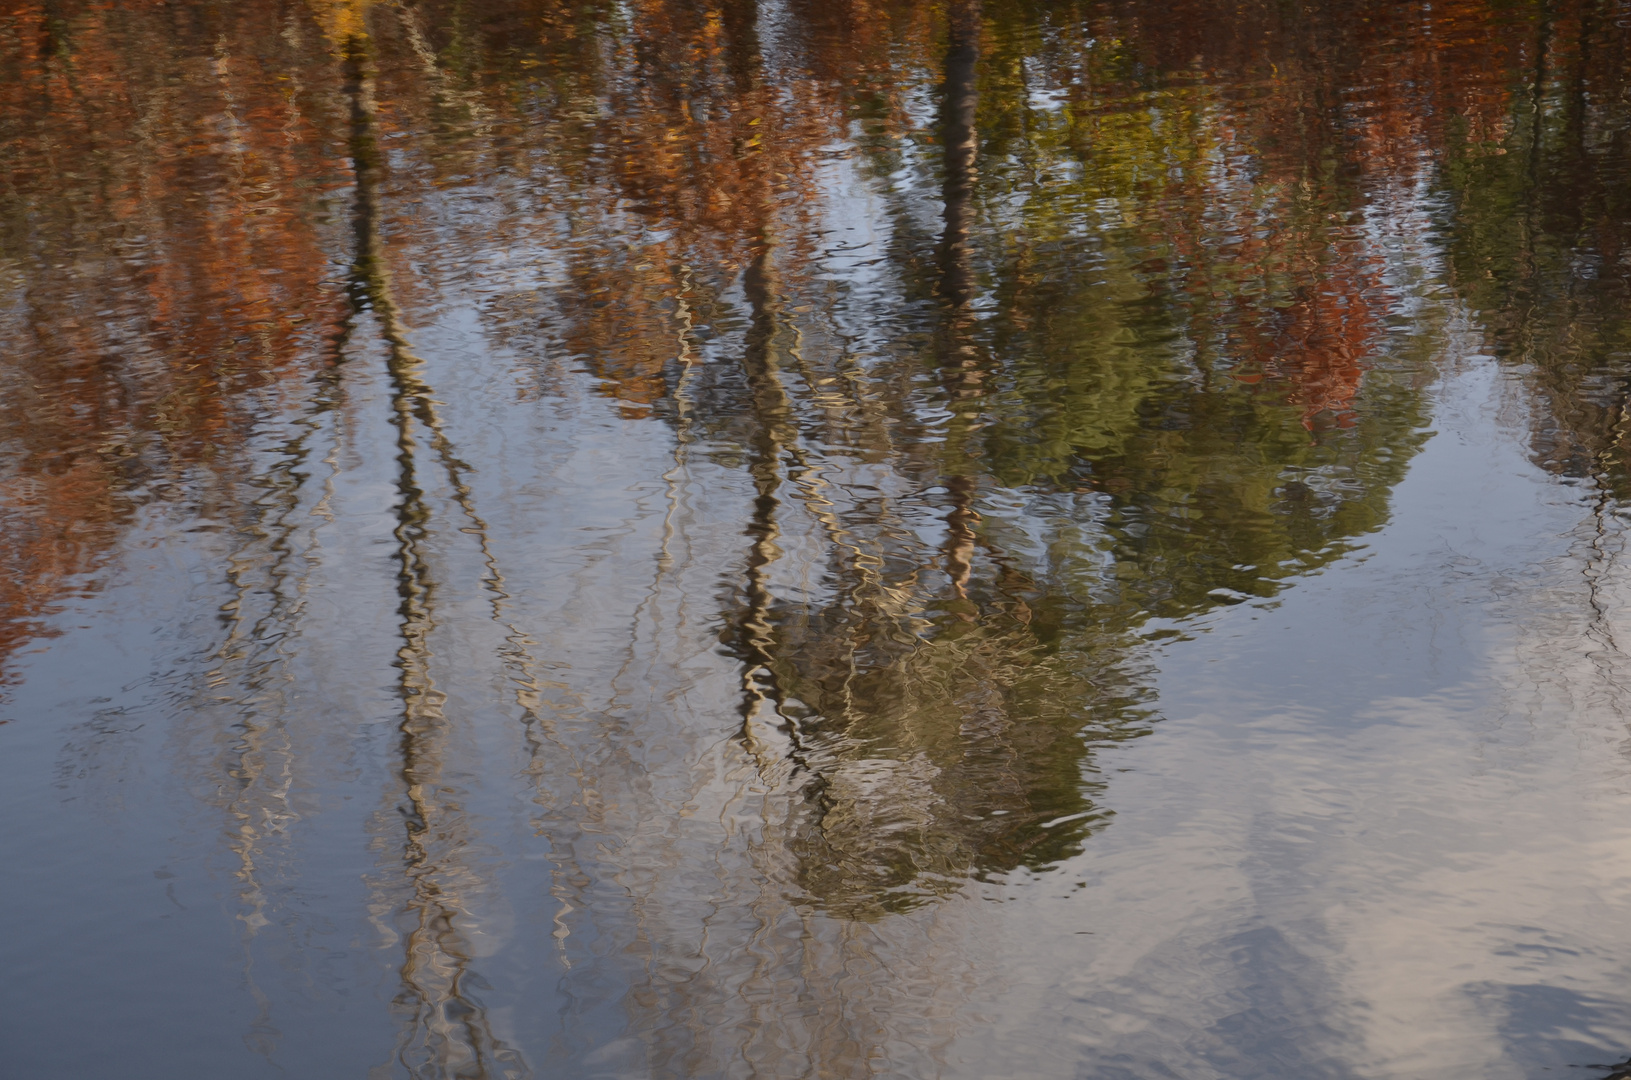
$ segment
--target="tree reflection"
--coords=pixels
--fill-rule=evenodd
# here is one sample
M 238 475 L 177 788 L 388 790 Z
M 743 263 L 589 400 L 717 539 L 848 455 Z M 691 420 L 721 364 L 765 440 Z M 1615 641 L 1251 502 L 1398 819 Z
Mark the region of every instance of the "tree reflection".
M 398 1057 L 411 1076 L 477 1078 L 527 1076 L 522 1057 L 494 1034 L 479 996 L 463 925 L 473 919 L 470 907 L 487 885 L 464 854 L 475 839 L 444 768 L 448 741 L 458 738 L 458 724 L 445 712 L 446 694 L 437 686 L 432 670 L 437 584 L 425 545 L 432 529 L 432 513 L 418 475 L 416 430 L 426 436 L 462 506 L 480 531 L 462 474 L 468 468 L 457 458 L 423 374 L 423 361 L 413 354 L 393 290 L 380 239 L 380 184 L 385 162 L 377 128 L 372 46 L 365 15 L 334 18 L 351 106 L 351 145 L 356 191 L 353 219 L 356 246 L 350 282 L 353 305 L 376 323 L 387 346 L 393 425 L 397 433 L 396 526 L 401 647 L 397 653 L 402 714 L 398 729 L 401 779 L 406 802 L 398 808 L 406 836 L 401 861 L 410 886 L 401 991 L 395 1003 L 408 1017 Z
M 1629 274 L 1622 254 L 1631 231 L 1631 204 L 1625 195 L 1631 160 L 1624 103 L 1626 28 L 1609 16 L 1612 5 L 1586 2 L 1537 11 L 1526 28 L 1530 36 L 1523 92 L 1515 93 L 1501 129 L 1457 131 L 1446 147 L 1445 176 L 1454 204 L 1456 226 L 1449 240 L 1457 286 L 1478 312 L 1493 353 L 1520 369 L 1536 394 L 1534 452 L 1544 466 L 1570 477 L 1597 477 L 1618 497 L 1625 487 L 1626 356 L 1631 337 L 1624 300 Z
M 497 643 L 478 657 L 500 681 L 536 830 L 549 843 L 554 947 L 585 1000 L 618 944 L 651 957 L 625 1007 L 657 1046 L 700 1076 L 747 1055 L 856 1075 L 892 1040 L 886 1010 L 844 975 L 898 920 L 932 921 L 948 896 L 1068 857 L 1108 820 L 1101 770 L 1117 744 L 1151 731 L 1148 631 L 1175 633 L 1222 604 L 1264 601 L 1377 529 L 1429 419 L 1423 388 L 1459 304 L 1529 389 L 1537 461 L 1599 487 L 1604 521 L 1626 488 L 1628 136 L 1625 22 L 1613 0 L 1403 6 L 1105 2 L 638 0 L 621 5 L 522 0 L 312 3 L 257 5 L 0 5 L 0 263 L 1 435 L 12 453 L 0 483 L 0 661 L 92 583 L 146 508 L 174 506 L 239 536 L 224 574 L 233 595 L 203 683 L 236 703 L 232 731 L 200 737 L 212 773 L 251 938 L 275 912 L 266 852 L 301 819 L 288 794 L 319 757 L 279 703 L 304 622 L 314 440 L 342 441 L 351 355 L 380 349 L 392 432 L 389 455 L 396 599 L 396 781 L 372 827 L 384 853 L 376 906 L 403 914 L 401 1064 L 415 1076 L 501 1076 L 528 1068 L 484 1011 L 468 927 L 495 882 L 482 867 L 483 830 L 451 765 L 474 737 L 447 699 L 455 597 L 478 592 Z M 709 480 L 709 509 L 732 506 L 728 552 L 697 547 L 677 569 L 671 513 L 645 612 L 707 578 L 710 626 L 729 659 L 730 715 L 673 736 L 672 759 L 652 764 L 637 717 L 596 697 L 595 674 L 543 678 L 529 595 L 506 585 L 466 460 L 430 376 L 465 360 L 414 352 L 422 326 L 455 312 L 470 350 L 517 360 L 514 412 L 541 415 L 588 384 L 624 421 L 671 425 L 677 455 L 666 490 Z M 690 692 L 679 629 L 628 644 L 615 684 L 651 649 L 653 713 Z M 675 804 L 755 822 L 681 842 Z M 461 581 L 440 537 L 470 536 L 480 580 Z M 795 1053 L 764 1033 L 791 1016 L 806 1040 Z M 665 803 L 646 774 L 672 765 L 680 794 Z M 683 873 L 713 859 L 707 905 Z

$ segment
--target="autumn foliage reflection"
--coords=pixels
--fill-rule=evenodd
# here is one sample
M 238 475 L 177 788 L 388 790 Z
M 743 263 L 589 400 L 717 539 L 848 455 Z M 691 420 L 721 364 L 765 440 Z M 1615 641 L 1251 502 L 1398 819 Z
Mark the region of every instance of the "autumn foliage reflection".
M 0 506 L 0 654 L 11 651 L 68 591 L 82 588 L 141 504 L 188 495 L 211 502 L 225 518 L 239 513 L 220 481 L 287 382 L 320 368 L 343 305 L 328 281 L 331 235 L 322 210 L 325 194 L 345 184 L 333 91 L 339 76 L 320 50 L 302 46 L 285 12 L 268 4 L 207 15 L 160 4 L 89 6 L 9 3 L 0 12 L 0 171 L 0 264 L 8 293 L 0 333 L 7 390 L 0 411 L 8 452 Z
M 416 136 L 400 144 L 400 184 L 503 184 L 533 209 L 461 229 L 471 244 L 565 229 L 573 239 L 537 329 L 565 361 L 588 364 L 635 416 L 662 401 L 675 374 L 674 296 L 687 289 L 724 292 L 766 226 L 778 230 L 780 272 L 794 283 L 818 250 L 813 213 L 823 155 L 859 133 L 880 164 L 935 139 L 931 118 L 908 103 L 938 79 L 946 13 L 921 4 L 791 5 L 773 70 L 761 66 L 756 18 L 744 5 L 659 1 L 607 13 L 546 3 L 483 3 L 458 20 L 434 4 L 293 3 L 204 11 L 158 4 L 8 4 L 3 12 L 6 315 L 7 429 L 17 451 L 8 484 L 4 622 L 11 649 L 60 591 L 92 569 L 136 503 L 182 483 L 208 485 L 203 472 L 242 445 L 271 389 L 319 368 L 342 308 L 331 271 L 345 260 L 328 202 L 347 183 L 337 42 L 370 18 L 381 45 L 382 128 Z M 1091 168 L 1135 111 L 1176 93 L 1194 99 L 1196 137 L 1219 154 L 1214 178 L 1188 177 L 1163 195 L 1147 176 L 1125 194 L 1160 210 L 1148 223 L 1171 235 L 1171 280 L 1234 297 L 1237 377 L 1296 405 L 1309 425 L 1353 422 L 1351 403 L 1386 296 L 1369 265 L 1330 236 L 1298 226 L 1289 192 L 1317 193 L 1301 212 L 1346 224 L 1369 187 L 1416 183 L 1449 144 L 1496 145 L 1522 120 L 1520 71 L 1537 60 L 1534 15 L 1474 2 L 1435 6 L 1430 17 L 1389 6 L 1312 14 L 1250 4 L 1239 12 L 1198 1 L 1157 19 L 1135 5 L 1073 6 L 1044 15 L 1016 5 L 989 8 L 983 153 L 1000 161 L 1029 153 L 1004 130 L 1018 103 L 1005 85 L 1003 48 L 1025 48 L 1064 101 L 1063 147 Z M 1613 23 L 1587 5 L 1556 18 L 1555 37 Z M 986 282 L 1024 269 L 987 252 Z M 405 272 L 403 290 L 434 287 Z
M 531 754 L 541 833 L 551 830 L 564 910 L 579 911 L 597 858 L 607 879 L 639 875 L 587 840 L 638 757 L 606 733 L 584 766 L 545 722 L 534 645 L 514 612 L 458 441 L 489 432 L 436 397 L 476 352 L 510 363 L 507 407 L 540 417 L 578 385 L 674 446 L 662 483 L 674 507 L 706 477 L 742 508 L 711 585 L 713 639 L 737 682 L 730 768 L 685 782 L 765 796 L 767 823 L 730 879 L 758 920 L 799 939 L 821 912 L 859 926 L 928 907 L 972 879 L 1057 863 L 1104 823 L 1099 756 L 1149 730 L 1145 627 L 1272 594 L 1376 528 L 1429 419 L 1422 389 L 1453 318 L 1468 324 L 1533 390 L 1536 457 L 1554 470 L 1624 491 L 1627 439 L 1628 30 L 1624 0 L 1419 5 L 859 0 L 281 2 L 215 5 L 0 2 L 0 426 L 0 672 L 68 599 L 97 585 L 135 529 L 160 529 L 176 509 L 286 561 L 312 418 L 350 417 L 351 388 L 377 376 L 394 429 L 389 480 L 400 630 L 396 781 L 370 827 L 403 876 L 405 1060 L 423 1075 L 497 1075 L 524 1065 L 482 1014 L 467 927 L 483 890 L 479 828 L 449 767 L 467 734 L 439 690 L 446 571 L 468 539 Z M 255 918 L 262 918 L 252 822 L 290 814 L 265 762 L 297 760 L 276 725 L 247 725 L 223 800 Z M 456 323 L 457 356 L 420 357 L 416 334 Z M 235 607 L 219 655 L 241 660 L 252 623 Z M 840 1076 L 871 1051 L 857 1042 L 822 1058 Z M 268 620 L 296 621 L 299 604 L 280 594 Z

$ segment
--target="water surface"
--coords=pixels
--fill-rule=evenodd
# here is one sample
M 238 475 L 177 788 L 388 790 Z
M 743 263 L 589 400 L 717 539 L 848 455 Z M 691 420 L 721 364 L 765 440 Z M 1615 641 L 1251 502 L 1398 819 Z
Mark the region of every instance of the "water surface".
M 0 1073 L 10 1076 L 1350 1078 L 1603 1076 L 1631 1054 L 1630 583 L 1621 565 L 1631 494 L 1631 7 L 1626 0 L 1457 0 L 1453 3 L 745 0 L 52 3 L 0 3 L 0 859 Z

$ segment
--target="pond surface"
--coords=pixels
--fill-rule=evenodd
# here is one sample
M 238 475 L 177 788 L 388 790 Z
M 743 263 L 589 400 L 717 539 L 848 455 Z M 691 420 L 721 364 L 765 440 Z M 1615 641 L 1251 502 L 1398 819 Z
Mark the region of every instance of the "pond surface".
M 62 1078 L 1286 1078 L 1603 1077 L 1631 1055 L 1631 470 L 1631 0 L 1054 0 L 16 1 L 0 17 L 0 1075 Z

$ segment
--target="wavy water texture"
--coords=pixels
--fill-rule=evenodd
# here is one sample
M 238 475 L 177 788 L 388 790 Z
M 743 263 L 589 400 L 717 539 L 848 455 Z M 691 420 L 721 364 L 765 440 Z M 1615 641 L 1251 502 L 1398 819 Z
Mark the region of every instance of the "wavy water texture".
M 0 1072 L 42 1076 L 699 1077 L 1522 1077 L 1631 1056 L 1626 934 L 1625 533 L 1631 379 L 1631 11 L 1624 0 L 1453 0 L 1444 4 L 966 0 L 282 0 L 253 4 L 0 2 L 0 784 L 6 817 Z

